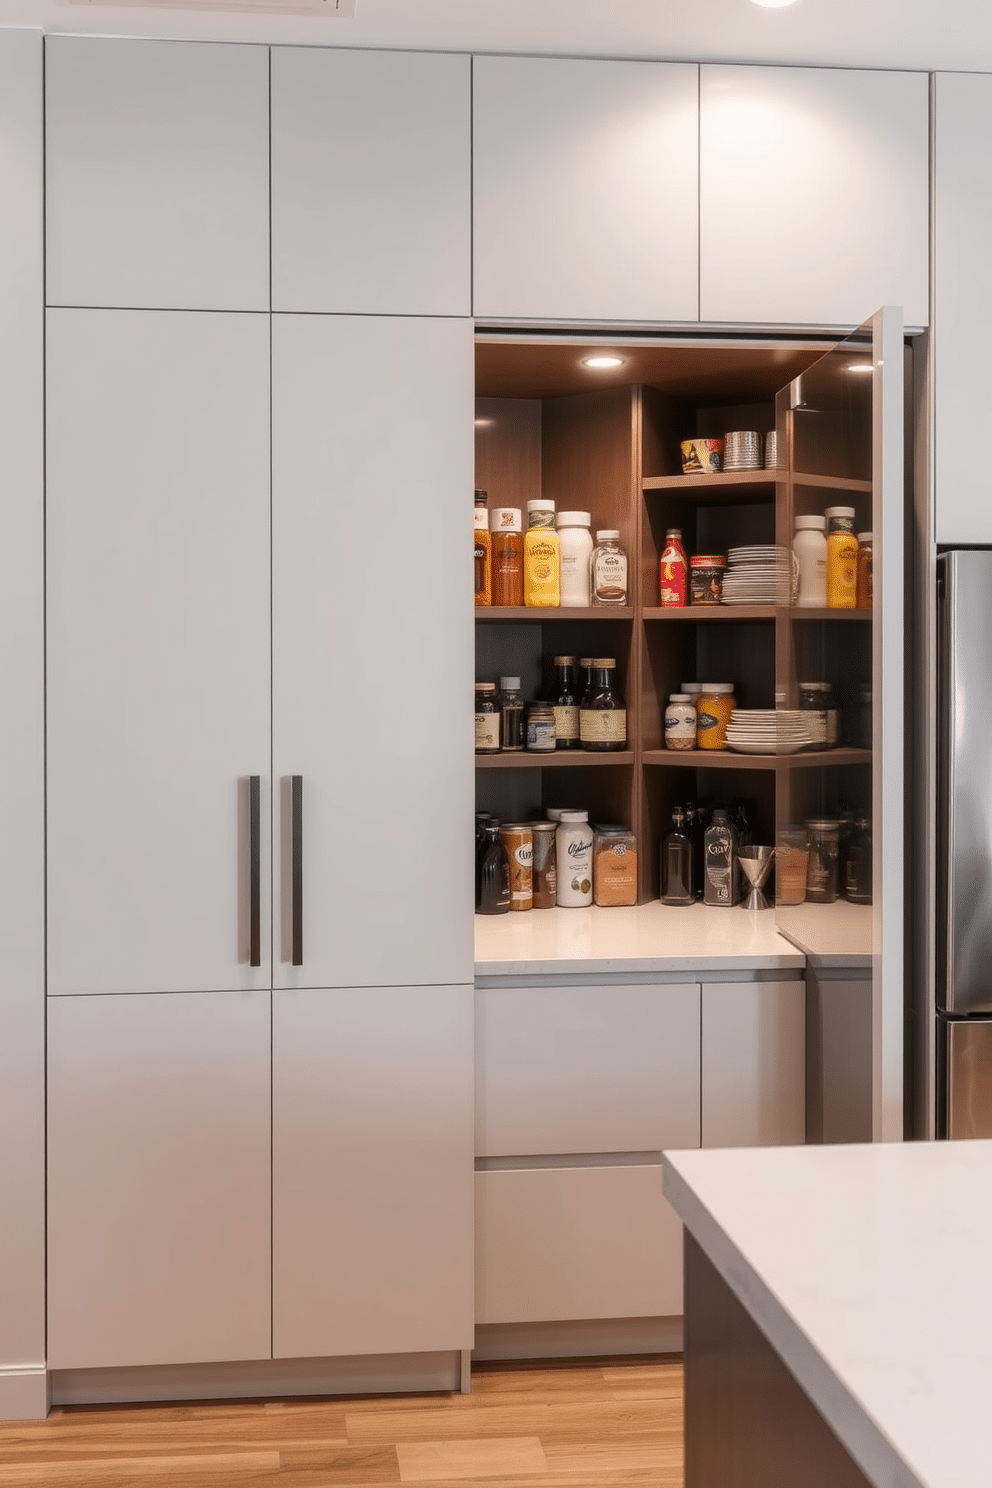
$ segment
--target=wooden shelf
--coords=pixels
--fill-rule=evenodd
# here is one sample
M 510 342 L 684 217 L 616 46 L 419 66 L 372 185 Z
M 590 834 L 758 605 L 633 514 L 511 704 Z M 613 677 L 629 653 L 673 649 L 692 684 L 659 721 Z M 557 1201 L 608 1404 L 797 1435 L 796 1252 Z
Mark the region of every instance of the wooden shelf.
M 823 768 L 829 766 L 870 763 L 873 753 L 869 750 L 850 748 L 838 748 L 830 750 L 810 750 L 788 755 L 770 754 L 752 754 L 731 750 L 702 750 L 680 751 L 663 749 L 645 750 L 642 755 L 642 763 L 653 766 L 758 770 Z
M 677 608 L 659 607 L 645 607 L 642 611 L 642 616 L 645 621 L 726 623 L 731 622 L 775 620 L 777 611 L 775 605 L 697 605 Z
M 700 504 L 713 505 L 752 502 L 757 498 L 766 497 L 769 501 L 774 499 L 779 471 L 768 469 L 750 470 L 648 477 L 643 479 L 642 488 L 645 494 L 657 491 L 695 498 Z
M 794 472 L 791 477 L 794 486 L 870 495 L 873 488 L 872 481 L 811 474 L 799 472 Z
M 844 747 L 840 747 L 831 750 L 807 751 L 784 757 L 781 762 L 790 769 L 806 769 L 819 767 L 854 764 L 870 764 L 872 757 L 872 750 Z
M 604 621 L 631 620 L 635 614 L 632 606 L 618 607 L 601 606 L 589 607 L 513 607 L 477 606 L 475 610 L 476 621 L 496 621 L 504 623 L 535 623 L 545 621 L 593 620 Z
M 795 621 L 871 621 L 873 613 L 871 609 L 852 609 L 796 607 L 789 607 L 785 612 Z
M 483 769 L 509 770 L 532 768 L 590 767 L 601 767 L 613 765 L 631 765 L 634 760 L 633 750 L 610 752 L 586 751 L 581 749 L 549 753 L 527 751 L 475 756 L 476 767 Z

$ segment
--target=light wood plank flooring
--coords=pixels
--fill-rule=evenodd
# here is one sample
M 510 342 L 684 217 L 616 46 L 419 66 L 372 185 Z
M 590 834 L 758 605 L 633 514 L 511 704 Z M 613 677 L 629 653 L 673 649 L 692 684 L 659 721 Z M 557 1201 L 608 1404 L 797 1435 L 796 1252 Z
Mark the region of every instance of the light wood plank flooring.
M 617 1488 L 630 1484 L 682 1488 L 682 1366 L 677 1357 L 553 1366 L 477 1365 L 470 1395 L 459 1394 L 170 1406 L 56 1408 L 45 1422 L 0 1425 L 0 1484 L 8 1488 L 239 1488 L 383 1488 L 412 1483 L 424 1488 L 468 1488 L 505 1483 L 527 1488 Z

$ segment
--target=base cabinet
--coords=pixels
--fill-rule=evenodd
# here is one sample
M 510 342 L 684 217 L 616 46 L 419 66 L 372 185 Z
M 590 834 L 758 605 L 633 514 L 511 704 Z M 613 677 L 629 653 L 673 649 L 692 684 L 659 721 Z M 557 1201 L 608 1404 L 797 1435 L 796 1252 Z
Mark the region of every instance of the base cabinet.
M 805 984 L 799 980 L 782 982 L 703 984 L 701 1006 L 701 1147 L 735 1147 L 803 1144 L 806 1133 L 805 1090 Z

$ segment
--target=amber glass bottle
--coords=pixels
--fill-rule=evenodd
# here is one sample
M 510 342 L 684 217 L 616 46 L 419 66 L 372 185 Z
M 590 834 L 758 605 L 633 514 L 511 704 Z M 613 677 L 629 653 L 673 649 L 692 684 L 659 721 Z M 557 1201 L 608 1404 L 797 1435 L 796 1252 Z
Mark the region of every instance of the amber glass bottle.
M 591 683 L 581 703 L 579 719 L 581 748 L 597 752 L 621 751 L 626 748 L 626 712 L 624 700 L 615 683 L 616 662 L 614 658 L 595 658 L 591 665 Z

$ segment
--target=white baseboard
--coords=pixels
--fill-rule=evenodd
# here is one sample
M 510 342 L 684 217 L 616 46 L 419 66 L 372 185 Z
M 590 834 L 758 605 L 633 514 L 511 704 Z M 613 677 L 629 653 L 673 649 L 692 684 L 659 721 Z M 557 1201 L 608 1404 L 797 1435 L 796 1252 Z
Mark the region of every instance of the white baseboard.
M 46 1419 L 49 1409 L 49 1377 L 45 1365 L 0 1365 L 0 1420 L 7 1421 Z

